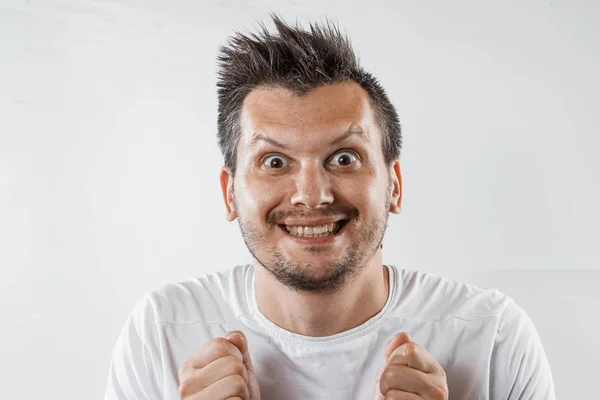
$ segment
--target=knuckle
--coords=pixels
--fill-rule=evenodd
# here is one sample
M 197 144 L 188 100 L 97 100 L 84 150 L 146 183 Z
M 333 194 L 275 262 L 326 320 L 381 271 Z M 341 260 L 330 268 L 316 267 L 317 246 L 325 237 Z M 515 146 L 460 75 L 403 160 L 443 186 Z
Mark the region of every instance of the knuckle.
M 442 389 L 442 399 L 447 400 L 449 399 L 449 390 L 447 386 L 444 386 Z
M 189 366 L 190 363 L 189 360 L 185 360 L 180 367 L 178 371 L 179 378 L 182 379 Z
M 239 375 L 234 375 L 230 377 L 230 383 L 232 388 L 236 394 L 246 395 L 246 393 L 248 390 L 246 383 L 243 377 Z
M 244 331 L 238 330 L 232 330 L 234 331 L 229 331 L 228 334 L 229 335 L 233 334 L 241 336 L 245 338 L 245 336 L 243 332 Z
M 238 375 L 243 376 L 245 371 L 245 367 L 243 363 L 239 358 L 234 355 L 228 355 L 222 358 L 226 360 L 226 362 L 228 375 Z
M 212 344 L 213 348 L 220 350 L 224 352 L 228 352 L 229 347 L 229 343 L 226 338 L 219 337 L 214 339 L 213 338 Z
M 443 380 L 446 384 L 447 381 L 447 376 L 445 370 L 440 366 L 439 365 L 439 370 Z
M 179 392 L 180 398 L 182 398 L 190 394 L 191 394 L 191 389 L 193 385 L 193 380 L 190 378 L 184 378 L 180 383 L 179 388 Z
M 245 367 L 243 363 L 236 358 L 235 362 L 232 362 L 231 366 L 232 370 L 232 372 L 236 375 L 242 376 L 243 377 L 245 371 Z
M 431 395 L 431 398 L 437 400 L 446 400 L 448 397 L 448 392 L 446 387 L 440 387 L 433 385 L 432 384 L 429 391 Z
M 234 363 L 241 362 L 240 357 L 239 359 L 236 355 L 228 353 L 228 354 L 222 357 L 225 361 L 226 359 L 228 363 Z
M 389 367 L 385 369 L 382 375 L 382 380 L 387 380 L 385 381 L 392 380 L 395 378 L 396 374 L 394 369 L 393 366 L 387 366 Z
M 388 366 L 382 374 L 380 382 L 380 388 L 382 393 L 383 393 L 387 392 L 390 388 L 391 387 L 390 383 L 395 381 L 397 375 L 394 369 L 389 366 Z
M 409 342 L 405 344 L 405 355 L 408 357 L 415 357 L 417 354 L 418 350 L 417 345 L 411 342 Z

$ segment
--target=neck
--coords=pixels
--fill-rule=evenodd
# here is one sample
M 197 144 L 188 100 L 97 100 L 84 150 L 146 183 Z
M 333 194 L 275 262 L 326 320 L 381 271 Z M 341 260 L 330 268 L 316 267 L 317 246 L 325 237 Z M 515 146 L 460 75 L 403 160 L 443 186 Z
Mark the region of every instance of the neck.
M 338 290 L 330 293 L 315 293 L 294 291 L 279 282 L 259 263 L 255 260 L 254 267 L 256 290 L 256 298 L 259 309 L 267 318 L 280 327 L 294 333 L 315 337 L 330 336 L 357 327 L 380 312 L 387 301 L 389 290 L 389 280 L 387 268 L 382 265 L 381 249 L 379 249 L 368 264 L 363 267 L 357 276 Z

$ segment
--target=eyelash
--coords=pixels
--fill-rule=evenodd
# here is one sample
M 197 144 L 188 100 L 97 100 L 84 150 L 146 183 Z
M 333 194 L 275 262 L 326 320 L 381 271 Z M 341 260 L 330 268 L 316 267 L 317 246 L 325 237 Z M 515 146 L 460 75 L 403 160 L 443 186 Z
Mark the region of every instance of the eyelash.
M 328 159 L 328 163 L 330 163 L 333 158 L 339 154 L 346 153 L 352 154 L 355 159 L 354 163 L 359 162 L 360 162 L 360 158 L 357 152 L 356 152 L 352 150 L 347 149 L 343 150 L 340 150 L 336 152 Z M 270 158 L 271 157 L 278 157 L 285 160 L 289 162 L 288 158 L 282 155 L 278 154 L 266 154 L 261 160 L 261 165 L 270 168 L 265 165 L 266 160 Z M 281 168 L 271 168 L 275 170 L 279 169 L 282 169 L 283 167 Z
M 342 150 L 335 153 L 334 153 L 332 157 L 330 157 L 330 161 L 340 154 L 342 154 L 347 153 L 352 155 L 355 159 L 354 163 L 359 161 L 359 157 L 358 156 L 354 151 L 348 150 Z

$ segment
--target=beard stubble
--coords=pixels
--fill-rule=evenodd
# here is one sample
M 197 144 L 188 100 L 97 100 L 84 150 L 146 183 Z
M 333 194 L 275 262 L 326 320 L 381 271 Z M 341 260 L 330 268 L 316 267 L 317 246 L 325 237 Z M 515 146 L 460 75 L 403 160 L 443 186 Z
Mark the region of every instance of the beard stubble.
M 385 208 L 368 221 L 357 239 L 342 256 L 335 261 L 328 269 L 317 266 L 309 260 L 303 261 L 293 261 L 288 258 L 275 246 L 268 248 L 264 257 L 260 257 L 258 253 L 264 245 L 267 234 L 262 232 L 258 226 L 248 221 L 238 212 L 238 221 L 245 244 L 256 261 L 281 283 L 290 289 L 297 292 L 328 293 L 334 292 L 340 289 L 359 274 L 375 254 L 382 242 L 387 226 L 389 213 L 391 186 L 389 186 Z M 361 216 L 355 207 L 331 206 L 320 211 L 318 215 L 345 215 L 350 217 L 348 224 L 362 222 Z M 272 211 L 267 218 L 268 225 L 273 229 L 282 229 L 275 223 L 286 217 L 299 217 L 307 213 Z M 317 246 L 310 246 L 305 250 L 310 254 L 317 254 L 329 249 Z M 233 199 L 235 208 L 239 211 L 234 193 Z M 315 273 L 314 270 L 331 272 L 322 274 Z

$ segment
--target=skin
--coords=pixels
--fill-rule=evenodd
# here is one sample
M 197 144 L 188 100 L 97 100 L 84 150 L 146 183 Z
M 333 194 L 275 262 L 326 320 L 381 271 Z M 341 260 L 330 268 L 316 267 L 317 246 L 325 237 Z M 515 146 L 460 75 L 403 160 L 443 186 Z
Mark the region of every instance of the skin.
M 401 332 L 393 337 L 387 345 L 385 351 L 384 363 L 380 368 L 377 375 L 376 384 L 375 400 L 448 400 L 449 396 L 446 373 L 434 357 L 421 346 L 411 341 L 410 336 L 405 332 Z
M 389 295 L 388 273 L 382 262 L 382 241 L 389 213 L 401 213 L 402 183 L 399 159 L 389 164 L 385 162 L 381 145 L 381 136 L 366 92 L 355 82 L 345 82 L 314 89 L 300 96 L 282 88 L 256 88 L 245 98 L 242 112 L 236 171 L 223 167 L 220 180 L 228 221 L 238 220 L 245 241 L 254 258 L 257 301 L 260 311 L 278 326 L 295 333 L 312 337 L 329 336 L 357 327 L 381 311 Z M 181 398 L 186 400 L 215 399 L 260 399 L 258 383 L 252 367 L 246 337 L 238 331 L 210 341 L 184 363 L 179 372 Z M 379 371 L 375 385 L 375 399 L 448 400 L 446 377 L 438 362 L 403 331 L 391 340 L 385 350 L 385 360 Z M 281 229 L 280 224 L 315 225 L 343 216 L 349 222 L 333 240 L 298 240 Z
M 381 138 L 367 94 L 357 83 L 349 82 L 316 88 L 299 97 L 284 88 L 259 88 L 251 92 L 244 101 L 235 178 L 227 167 L 221 171 L 221 184 L 229 222 L 238 218 L 246 244 L 254 256 L 257 302 L 264 315 L 282 328 L 306 336 L 328 336 L 356 327 L 378 313 L 386 303 L 388 293 L 387 269 L 383 267 L 380 246 L 389 213 L 399 213 L 401 204 L 401 178 L 399 161 L 386 165 L 381 148 Z M 343 233 L 331 244 L 316 246 L 296 243 L 276 224 L 289 218 L 297 220 L 332 216 L 352 216 Z M 341 158 L 356 156 L 356 161 L 344 166 L 339 166 Z M 273 157 L 286 166 L 280 168 L 269 167 Z M 335 143 L 349 131 L 360 132 Z M 258 134 L 267 139 L 257 139 Z
M 244 334 L 238 331 L 231 331 L 224 337 L 215 338 L 200 349 L 186 360 L 179 370 L 179 392 L 181 400 L 260 400 L 260 391 L 257 379 L 252 364 L 248 350 L 248 344 Z

